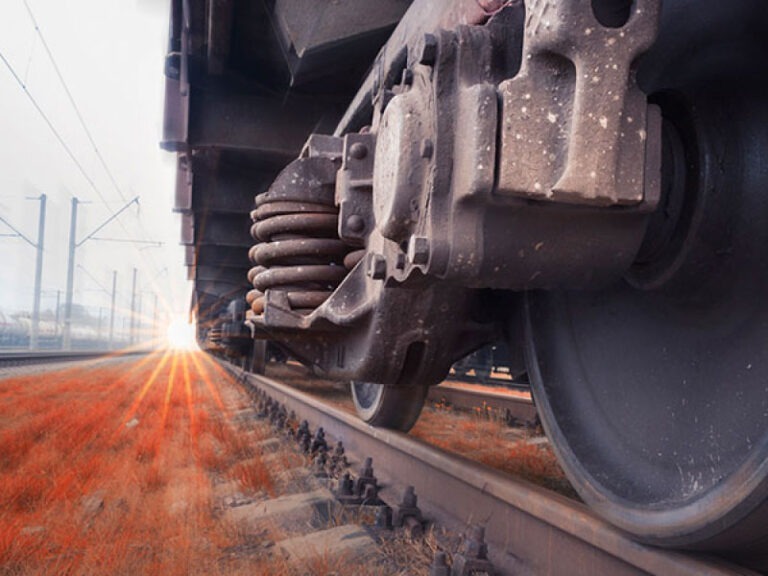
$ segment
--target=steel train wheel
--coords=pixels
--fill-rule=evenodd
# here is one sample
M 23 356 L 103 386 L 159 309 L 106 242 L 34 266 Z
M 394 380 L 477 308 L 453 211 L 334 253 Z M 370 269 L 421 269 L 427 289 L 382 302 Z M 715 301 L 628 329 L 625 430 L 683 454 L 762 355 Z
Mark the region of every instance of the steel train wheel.
M 428 390 L 426 386 L 399 387 L 387 386 L 379 384 L 353 381 L 351 385 L 352 395 L 356 410 L 360 418 L 367 423 L 373 426 L 399 430 L 405 432 L 409 431 L 417 420 L 425 401 Z
M 642 62 L 639 77 L 642 87 L 662 106 L 664 121 L 662 205 L 652 220 L 635 267 L 621 283 L 599 292 L 528 293 L 525 308 L 527 361 L 540 416 L 569 477 L 585 501 L 608 520 L 644 540 L 661 545 L 723 551 L 756 568 L 768 569 L 768 176 L 768 92 L 765 88 L 768 6 L 760 0 L 733 3 L 690 1 L 665 3 L 659 41 Z

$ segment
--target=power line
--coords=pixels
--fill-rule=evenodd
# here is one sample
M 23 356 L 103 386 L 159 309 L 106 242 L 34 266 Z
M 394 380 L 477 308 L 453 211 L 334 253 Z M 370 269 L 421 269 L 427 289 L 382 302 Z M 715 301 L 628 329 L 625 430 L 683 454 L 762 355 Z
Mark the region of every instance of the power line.
M 5 57 L 1 50 L 0 53 L 0 58 L 30 101 L 38 113 L 43 119 L 60 144 L 77 167 L 81 174 L 104 203 L 106 204 L 106 200 L 95 184 L 65 141 L 42 109 L 8 60 Z
M 102 167 L 120 198 L 125 200 L 125 196 L 109 166 L 103 156 L 66 82 L 53 54 L 40 28 L 27 0 L 23 0 L 24 5 L 50 61 L 82 128 L 86 135 Z M 106 198 L 80 162 L 78 158 L 58 131 L 51 120 L 43 110 L 7 58 L 0 51 L 0 58 L 41 117 L 81 174 L 96 194 L 103 204 L 108 205 Z M 160 267 L 153 254 L 142 254 L 137 246 L 133 246 L 140 261 L 138 266 L 142 268 L 148 264 L 150 269 L 157 271 Z M 136 221 L 140 229 L 139 237 L 148 238 L 149 236 L 140 214 L 136 213 Z M 120 226 L 126 233 L 130 234 L 123 221 L 119 220 Z
M 114 176 L 103 157 L 95 141 L 67 84 L 50 49 L 31 9 L 27 0 L 23 0 L 24 5 L 51 63 L 73 109 L 100 163 L 123 202 L 127 201 Z
M 99 148 L 95 141 L 89 128 L 62 74 L 51 49 L 48 44 L 29 4 L 28 0 L 22 0 L 29 16 L 60 82 L 75 113 L 81 126 L 94 150 L 95 154 L 113 186 L 123 202 L 127 200 L 114 175 L 103 157 Z M 140 230 L 140 235 L 147 239 L 149 235 L 138 212 L 136 217 Z M 159 268 L 152 255 L 150 255 L 150 259 L 154 268 Z M 127 232 L 122 222 L 120 222 L 121 226 Z M 100 193 L 100 197 L 104 200 Z

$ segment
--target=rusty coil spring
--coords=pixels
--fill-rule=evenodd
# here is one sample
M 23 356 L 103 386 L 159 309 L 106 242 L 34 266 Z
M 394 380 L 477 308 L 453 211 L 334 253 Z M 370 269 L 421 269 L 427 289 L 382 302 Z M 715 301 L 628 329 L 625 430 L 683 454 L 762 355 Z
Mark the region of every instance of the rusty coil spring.
M 254 223 L 251 229 L 251 236 L 259 242 L 250 249 L 249 256 L 255 266 L 248 272 L 248 279 L 255 288 L 247 294 L 247 301 L 256 315 L 263 314 L 266 290 L 280 290 L 284 292 L 292 309 L 307 314 L 323 303 L 348 273 L 342 262 L 350 249 L 337 235 L 338 211 L 333 204 L 272 199 L 266 194 L 260 194 L 256 199 L 256 208 L 251 214 Z

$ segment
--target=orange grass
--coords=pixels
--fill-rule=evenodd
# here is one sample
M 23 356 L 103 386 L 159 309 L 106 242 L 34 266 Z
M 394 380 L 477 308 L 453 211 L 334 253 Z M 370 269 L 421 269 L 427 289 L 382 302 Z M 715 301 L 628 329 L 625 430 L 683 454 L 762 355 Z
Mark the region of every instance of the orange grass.
M 511 429 L 500 419 L 500 415 L 487 406 L 477 407 L 470 413 L 460 412 L 440 403 L 431 408 L 425 408 L 410 434 L 445 451 L 451 452 L 557 491 L 572 498 L 578 498 L 559 465 L 550 446 L 526 443 L 527 438 L 513 438 L 509 436 Z M 267 366 L 267 374 L 348 412 L 355 413 L 348 388 L 342 384 L 313 376 L 304 366 L 272 363 Z M 449 386 L 488 390 L 487 387 L 451 382 Z
M 504 423 L 487 418 L 482 412 L 468 415 L 425 409 L 417 423 L 411 431 L 411 435 L 449 452 L 455 453 L 502 471 L 557 491 L 571 497 L 577 497 L 562 471 L 551 448 L 546 444 L 531 444 L 528 438 L 509 438 L 510 430 Z
M 273 492 L 274 482 L 261 458 L 228 418 L 220 389 L 224 381 L 230 388 L 233 384 L 197 352 L 165 352 L 134 361 L 122 359 L 89 367 L 0 380 L 0 574 L 222 574 L 221 550 L 231 545 L 229 528 L 213 513 L 212 475 L 232 478 L 248 490 Z M 268 573 L 258 560 L 251 558 L 237 564 L 242 573 Z
M 242 487 L 246 490 L 253 491 L 264 490 L 274 496 L 274 482 L 271 475 L 260 456 L 255 456 L 247 461 L 236 464 L 232 470 L 232 474 Z

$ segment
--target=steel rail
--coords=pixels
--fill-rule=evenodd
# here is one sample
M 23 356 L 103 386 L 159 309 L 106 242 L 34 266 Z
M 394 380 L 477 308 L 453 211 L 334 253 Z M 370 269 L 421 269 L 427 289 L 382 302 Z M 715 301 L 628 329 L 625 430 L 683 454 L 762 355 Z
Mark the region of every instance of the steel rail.
M 419 505 L 430 518 L 448 525 L 478 523 L 485 525 L 491 559 L 503 573 L 533 575 L 545 574 L 577 576 L 654 574 L 667 576 L 734 575 L 752 575 L 756 573 L 716 558 L 649 547 L 636 542 L 597 517 L 584 505 L 524 481 L 513 478 L 461 457 L 445 453 L 402 433 L 370 427 L 351 415 L 328 406 L 316 399 L 269 378 L 248 373 L 220 359 L 221 365 L 240 382 L 263 392 L 295 413 L 297 418 L 308 420 L 313 428 L 322 426 L 328 436 L 343 440 L 347 453 L 361 459 L 370 455 L 374 460 L 374 469 L 382 487 L 381 496 L 388 502 L 397 503 L 405 485 L 414 485 L 419 499 Z
M 534 424 L 537 414 L 536 409 L 530 397 L 523 397 L 489 391 L 483 392 L 476 390 L 458 387 L 449 383 L 444 383 L 430 388 L 427 398 L 429 402 L 445 404 L 464 410 L 479 410 L 485 413 L 492 412 L 503 418 L 511 417 L 526 424 Z
M 114 357 L 116 356 L 135 355 L 148 353 L 150 351 L 141 349 L 143 350 L 116 350 L 118 351 L 98 350 L 68 351 L 42 351 L 32 352 L 27 350 L 23 351 L 0 351 L 0 368 L 3 368 L 26 365 L 26 366 L 44 364 L 55 362 L 59 362 L 80 361 L 110 356 Z

